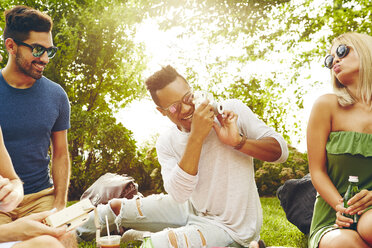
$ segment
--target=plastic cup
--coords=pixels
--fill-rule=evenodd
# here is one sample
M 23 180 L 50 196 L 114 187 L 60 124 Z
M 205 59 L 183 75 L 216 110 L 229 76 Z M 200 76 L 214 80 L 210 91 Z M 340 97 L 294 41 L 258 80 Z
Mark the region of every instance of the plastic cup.
M 100 248 L 120 248 L 120 244 L 121 236 L 119 235 L 111 235 L 109 236 L 104 236 L 99 239 L 99 242 Z

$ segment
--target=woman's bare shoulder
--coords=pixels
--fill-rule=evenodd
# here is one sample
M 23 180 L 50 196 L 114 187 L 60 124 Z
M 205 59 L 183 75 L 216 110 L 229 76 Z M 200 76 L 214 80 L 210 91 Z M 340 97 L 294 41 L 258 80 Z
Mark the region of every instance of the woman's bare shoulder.
M 338 100 L 336 95 L 334 94 L 328 93 L 330 94 L 325 94 L 318 97 L 314 103 L 314 107 L 337 107 L 338 103 Z

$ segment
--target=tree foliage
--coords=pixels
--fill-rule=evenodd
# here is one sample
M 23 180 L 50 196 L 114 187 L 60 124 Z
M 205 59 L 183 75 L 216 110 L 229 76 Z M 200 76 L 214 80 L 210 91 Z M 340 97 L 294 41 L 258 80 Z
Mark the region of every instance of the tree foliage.
M 265 55 L 275 48 L 275 44 L 270 42 L 264 43 L 265 38 L 276 31 L 269 28 L 272 14 L 290 2 L 286 0 L 276 1 L 258 1 L 254 0 L 246 1 L 229 1 L 221 0 L 195 1 L 158 1 L 149 11 L 149 18 L 157 20 L 161 28 L 168 30 L 181 26 L 183 31 L 177 34 L 182 39 L 190 38 L 190 42 L 200 42 L 196 39 L 201 36 L 203 40 L 192 54 L 193 58 L 188 57 L 188 54 L 179 54 L 179 59 L 184 61 L 187 78 L 195 88 L 200 88 L 200 82 L 208 82 L 208 90 L 212 91 L 217 98 L 239 98 L 250 106 L 254 107 L 253 111 L 279 132 L 283 134 L 289 142 L 292 126 L 286 127 L 288 117 L 291 112 L 303 107 L 303 102 L 299 100 L 292 103 L 286 103 L 287 88 L 293 81 L 283 83 L 283 78 L 287 78 L 288 72 L 278 72 L 268 71 L 263 75 L 253 71 L 249 71 L 249 66 L 257 60 L 266 60 Z M 295 94 L 300 96 L 303 91 L 300 87 L 296 92 L 291 91 L 291 95 Z M 269 65 L 270 61 L 264 61 Z
M 141 82 L 141 72 L 145 68 L 144 64 L 145 60 L 141 50 L 132 40 L 135 33 L 135 25 L 140 19 L 136 14 L 129 2 L 124 3 L 120 1 L 91 1 L 78 3 L 78 0 L 74 5 L 71 12 L 67 13 L 62 8 L 57 23 L 55 39 L 57 44 L 63 43 L 63 50 L 67 52 L 57 60 L 49 69 L 62 72 L 56 80 L 66 87 L 72 106 L 71 127 L 69 139 L 71 143 L 71 156 L 74 169 L 72 174 L 70 192 L 71 196 L 78 196 L 88 186 L 101 175 L 106 172 L 125 173 L 137 178 L 142 173 L 134 174 L 131 170 L 139 164 L 137 156 L 135 142 L 130 131 L 117 122 L 113 116 L 115 107 L 122 107 L 145 92 Z
M 212 34 L 231 38 L 240 32 L 249 33 L 253 33 L 257 32 L 257 25 L 261 20 L 266 18 L 267 14 L 274 8 L 290 1 L 288 0 L 269 0 L 265 1 L 257 0 L 250 0 L 246 1 L 236 0 L 208 0 L 204 1 L 196 0 L 173 0 L 169 1 L 157 0 L 153 0 L 153 8 L 149 9 L 149 16 L 154 18 L 161 17 L 160 22 L 162 28 L 166 29 L 175 26 L 182 26 L 192 31 L 202 30 L 212 24 L 217 26 L 216 33 Z
M 256 114 L 290 141 L 290 136 L 299 135 L 302 121 L 292 113 L 303 108 L 303 94 L 318 83 L 310 73 L 315 61 L 319 63 L 328 49 L 331 40 L 342 33 L 352 31 L 372 34 L 372 2 L 368 0 L 329 0 L 325 1 L 307 0 L 292 1 L 288 0 L 208 0 L 204 1 L 196 0 L 124 0 L 1 0 L 0 7 L 1 12 L 17 4 L 28 5 L 48 13 L 54 20 L 54 43 L 60 48 L 58 54 L 48 65 L 45 75 L 62 86 L 68 94 L 72 108 L 69 141 L 73 171 L 71 181 L 71 197 L 75 198 L 88 186 L 103 173 L 107 171 L 131 174 L 144 188 L 152 187 L 161 192 L 159 167 L 153 145 L 147 145 L 142 151 L 137 148 L 131 132 L 115 120 L 114 114 L 116 110 L 143 96 L 145 91 L 142 84 L 142 75 L 148 60 L 143 46 L 135 42 L 137 24 L 146 19 L 158 24 L 162 30 L 178 30 L 175 34 L 177 38 L 197 44 L 197 50 L 191 53 L 181 46 L 174 45 L 178 52 L 172 53 L 172 61 L 179 61 L 178 68 L 195 88 L 203 88 L 202 82 L 207 82 L 208 88 L 218 98 L 238 98 L 248 105 Z M 255 70 L 257 64 L 265 64 L 266 68 L 262 71 Z M 0 31 L 4 25 L 4 16 L 0 17 Z M 3 52 L 4 61 L 0 65 L 5 66 L 7 54 Z M 0 48 L 5 51 L 2 43 Z
M 261 117 L 268 122 L 286 137 L 299 135 L 304 121 L 292 114 L 303 109 L 303 97 L 306 92 L 319 83 L 329 82 L 327 77 L 320 81 L 312 73 L 315 62 L 322 63 L 322 57 L 326 54 L 331 40 L 342 33 L 352 31 L 371 34 L 371 13 L 372 5 L 371 1 L 361 0 L 338 0 L 318 1 L 312 0 L 290 1 L 283 0 L 275 1 L 238 0 L 230 1 L 225 0 L 191 1 L 167 1 L 157 0 L 149 11 L 148 16 L 159 22 L 162 29 L 167 30 L 182 27 L 184 31 L 177 34 L 180 38 L 195 37 L 196 33 L 203 36 L 207 43 L 199 47 L 200 50 L 191 55 L 199 57 L 193 59 L 184 54 L 180 54 L 180 59 L 187 60 L 185 69 L 191 82 L 209 81 L 209 89 L 214 92 L 216 97 L 240 97 L 244 102 L 257 103 L 254 110 Z M 241 53 L 222 56 L 216 55 L 220 52 L 215 48 L 217 43 L 222 50 L 229 51 L 229 47 L 242 47 Z M 263 72 L 255 72 L 247 71 L 247 65 L 263 62 L 267 64 L 267 70 Z M 275 66 L 276 59 L 280 64 L 288 66 L 273 71 L 268 69 Z M 207 76 L 200 80 L 201 74 L 200 70 L 204 70 Z M 268 109 L 275 106 L 276 110 Z M 220 90 L 217 85 L 223 85 Z M 282 123 L 289 119 L 289 123 Z
M 69 145 L 72 164 L 72 172 L 70 190 L 70 198 L 78 198 L 84 190 L 100 176 L 106 172 L 127 173 L 131 172 L 132 167 L 142 166 L 136 150 L 137 148 L 131 132 L 114 118 L 114 111 L 135 99 L 141 97 L 145 91 L 142 82 L 142 72 L 145 67 L 146 59 L 142 51 L 142 47 L 134 42 L 134 37 L 137 23 L 141 21 L 141 12 L 135 1 L 96 0 L 72 0 L 60 1 L 56 0 L 40 1 L 29 1 L 8 1 L 1 6 L 3 10 L 19 4 L 27 5 L 48 13 L 52 18 L 54 22 L 53 32 L 54 42 L 59 48 L 58 54 L 49 63 L 45 72 L 45 76 L 58 83 L 64 88 L 69 97 L 71 105 L 71 128 L 68 135 Z M 130 173 L 132 177 L 141 176 L 142 171 L 138 171 L 138 175 Z
M 279 99 L 282 94 L 284 93 L 284 89 L 281 89 L 274 80 L 268 78 L 264 85 L 261 84 L 259 79 L 253 78 L 248 81 L 241 79 L 236 80 L 227 90 L 228 96 L 240 100 L 244 103 L 257 115 L 268 125 L 274 128 L 279 132 L 283 134 L 286 139 L 289 140 L 289 137 L 287 135 L 289 131 L 284 118 L 288 115 L 287 108 L 283 107 L 287 104 L 280 105 L 277 101 L 273 101 L 273 99 Z

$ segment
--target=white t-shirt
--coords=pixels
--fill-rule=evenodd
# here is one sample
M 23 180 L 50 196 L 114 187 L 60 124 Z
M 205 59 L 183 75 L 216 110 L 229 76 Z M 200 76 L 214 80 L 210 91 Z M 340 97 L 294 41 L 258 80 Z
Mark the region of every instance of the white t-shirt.
M 262 210 L 256 184 L 254 178 L 253 158 L 219 141 L 213 128 L 204 141 L 199 162 L 198 172 L 195 176 L 188 174 L 181 169 L 178 164 L 182 157 L 189 137 L 189 133 L 181 131 L 175 126 L 160 136 L 156 145 L 158 158 L 162 168 L 161 171 L 166 192 L 172 196 L 178 202 L 183 202 L 190 200 L 199 215 L 208 219 L 228 232 L 234 240 L 244 246 L 248 246 L 250 241 L 259 239 L 259 234 L 262 224 Z M 240 132 L 246 135 L 248 139 L 259 139 L 265 137 L 273 137 L 279 142 L 282 152 L 281 156 L 276 162 L 285 162 L 288 156 L 288 150 L 287 145 L 283 138 L 272 129 L 259 120 L 251 110 L 239 100 L 228 100 L 223 102 L 224 109 L 234 111 L 238 116 L 237 124 Z

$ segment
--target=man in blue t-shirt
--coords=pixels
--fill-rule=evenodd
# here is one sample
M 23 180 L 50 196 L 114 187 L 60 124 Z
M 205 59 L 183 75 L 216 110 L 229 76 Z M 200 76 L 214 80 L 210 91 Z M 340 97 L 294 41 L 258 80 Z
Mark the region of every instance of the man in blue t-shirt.
M 56 228 L 50 227 L 41 223 L 44 218 L 50 215 L 53 211 L 45 211 L 45 212 L 34 214 L 26 217 L 20 218 L 13 222 L 0 225 L 0 248 L 6 248 L 15 247 L 20 248 L 24 247 L 31 248 L 41 248 L 45 247 L 62 248 L 64 244 L 69 244 L 68 248 L 77 247 L 76 242 L 71 235 L 66 234 L 66 228 L 62 227 Z M 14 171 L 12 163 L 3 141 L 2 131 L 0 125 L 0 210 L 7 212 L 12 210 L 23 200 L 23 187 L 21 181 Z M 30 228 L 32 228 L 33 232 L 29 232 Z M 62 244 L 60 240 L 64 240 Z M 0 62 L 2 58 L 0 55 Z
M 61 86 L 42 76 L 45 67 L 58 50 L 53 44 L 51 31 L 53 24 L 49 16 L 41 12 L 25 6 L 17 6 L 5 12 L 6 24 L 3 35 L 5 46 L 9 56 L 7 66 L 0 71 L 0 124 L 3 130 L 4 142 L 13 163 L 16 172 L 24 184 L 24 199 L 14 211 L 8 213 L 0 212 L 0 224 L 7 223 L 29 214 L 57 208 L 59 210 L 65 207 L 67 199 L 67 195 L 70 173 L 70 165 L 67 138 L 67 131 L 70 127 L 70 107 L 67 95 Z M 52 182 L 50 176 L 49 165 L 51 159 L 51 166 Z M 52 158 L 50 159 L 48 152 L 50 145 Z

